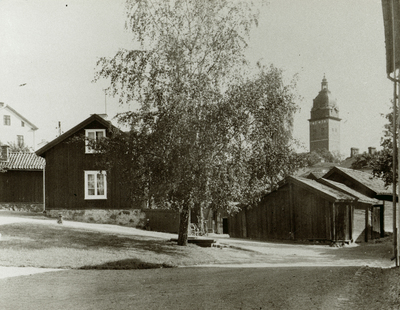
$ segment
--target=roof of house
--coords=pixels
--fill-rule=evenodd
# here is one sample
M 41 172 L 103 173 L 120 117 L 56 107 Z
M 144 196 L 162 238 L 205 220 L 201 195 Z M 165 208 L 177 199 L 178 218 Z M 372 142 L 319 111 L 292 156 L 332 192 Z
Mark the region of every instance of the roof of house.
M 43 147 L 36 151 L 37 156 L 41 156 L 56 145 L 62 142 L 88 125 L 94 121 L 97 121 L 102 124 L 106 127 L 111 127 L 116 128 L 108 121 L 104 119 L 104 118 L 97 114 L 92 114 L 91 116 L 80 123 L 61 135 L 45 145 Z
M 369 204 L 377 204 L 379 201 L 376 199 L 368 197 L 352 189 L 345 185 L 345 184 L 326 179 L 322 178 L 321 178 L 317 181 L 319 182 L 333 188 L 343 192 L 352 196 L 358 199 L 359 202 Z
M 326 173 L 327 172 L 316 171 L 312 171 L 314 172 L 310 172 L 306 177 L 308 179 L 316 180 L 322 178 Z
M 352 166 L 352 165 L 355 161 L 356 160 L 355 157 L 349 157 L 344 160 L 338 165 L 336 165 L 344 168 L 349 168 L 349 170 Z
M 355 182 L 371 190 L 377 194 L 375 195 L 391 195 L 392 193 L 391 189 L 385 186 L 384 181 L 378 178 L 375 178 L 369 173 L 357 170 L 339 167 L 335 166 L 329 172 L 324 175 L 324 178 L 328 180 L 329 176 L 335 173 L 339 173 L 349 178 Z
M 291 182 L 300 186 L 305 187 L 315 192 L 320 194 L 326 198 L 332 201 L 356 201 L 355 197 L 342 191 L 340 191 L 326 185 L 320 183 L 314 180 L 308 179 L 301 177 L 297 177 L 289 176 L 287 178 L 287 182 Z
M 45 166 L 45 159 L 36 155 L 35 153 L 27 153 L 18 152 L 14 153 L 9 153 L 8 157 L 8 161 L 0 161 L 0 169 L 13 170 L 43 170 Z
M 14 109 L 9 106 L 8 104 L 4 104 L 3 102 L 0 102 L 0 108 L 4 108 L 8 109 L 22 120 L 28 125 L 33 129 L 31 130 L 36 130 L 39 128 L 36 126 L 23 116 Z

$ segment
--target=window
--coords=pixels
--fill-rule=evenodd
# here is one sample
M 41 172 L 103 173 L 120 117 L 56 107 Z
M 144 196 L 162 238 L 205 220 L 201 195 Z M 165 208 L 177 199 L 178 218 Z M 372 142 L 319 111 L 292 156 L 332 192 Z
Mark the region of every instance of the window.
M 90 154 L 91 153 L 95 153 L 95 151 L 90 147 L 89 142 L 90 141 L 96 142 L 100 140 L 101 138 L 105 137 L 106 133 L 105 134 L 105 129 L 86 129 L 85 132 L 86 141 L 86 145 L 85 152 Z
M 104 171 L 85 171 L 85 199 L 107 199 L 107 189 L 106 172 Z
M 21 147 L 24 145 L 24 136 L 22 135 L 17 135 L 17 144 L 20 148 Z
M 10 115 L 4 115 L 3 117 L 4 125 L 9 126 L 11 125 L 11 122 Z
M 25 127 L 25 122 L 23 121 L 21 121 L 21 127 Z

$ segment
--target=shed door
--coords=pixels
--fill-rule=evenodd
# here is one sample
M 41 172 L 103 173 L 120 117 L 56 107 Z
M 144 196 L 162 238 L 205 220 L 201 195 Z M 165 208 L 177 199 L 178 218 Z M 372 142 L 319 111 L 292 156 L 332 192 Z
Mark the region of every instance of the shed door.
M 228 218 L 223 218 L 223 234 L 229 234 Z
M 353 207 L 351 204 L 341 203 L 334 203 L 335 213 L 335 235 L 333 239 L 336 241 L 349 241 L 352 239 L 353 221 L 354 216 L 353 215 Z

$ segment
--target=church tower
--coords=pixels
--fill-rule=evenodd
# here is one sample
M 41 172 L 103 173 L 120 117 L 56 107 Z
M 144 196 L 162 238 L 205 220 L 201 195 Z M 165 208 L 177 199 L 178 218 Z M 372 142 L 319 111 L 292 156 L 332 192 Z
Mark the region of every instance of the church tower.
M 311 118 L 309 119 L 310 137 L 310 152 L 315 150 L 324 148 L 331 152 L 340 152 L 340 124 L 339 111 L 335 99 L 333 99 L 331 93 L 328 88 L 328 83 L 324 75 L 321 85 L 321 90 L 317 96 L 313 101 L 313 106 L 311 110 Z

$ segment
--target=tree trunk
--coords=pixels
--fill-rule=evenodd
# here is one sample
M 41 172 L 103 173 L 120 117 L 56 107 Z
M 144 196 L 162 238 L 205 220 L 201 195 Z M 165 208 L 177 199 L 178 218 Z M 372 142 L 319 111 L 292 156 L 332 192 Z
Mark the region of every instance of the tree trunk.
M 190 213 L 190 207 L 186 204 L 185 204 L 182 209 L 180 213 L 179 236 L 178 234 L 178 245 L 183 246 L 187 246 L 188 240 L 189 221 L 190 217 L 189 215 Z
M 200 205 L 200 220 L 198 224 L 200 229 L 200 235 L 205 235 L 204 222 L 204 213 L 203 208 L 201 203 Z

